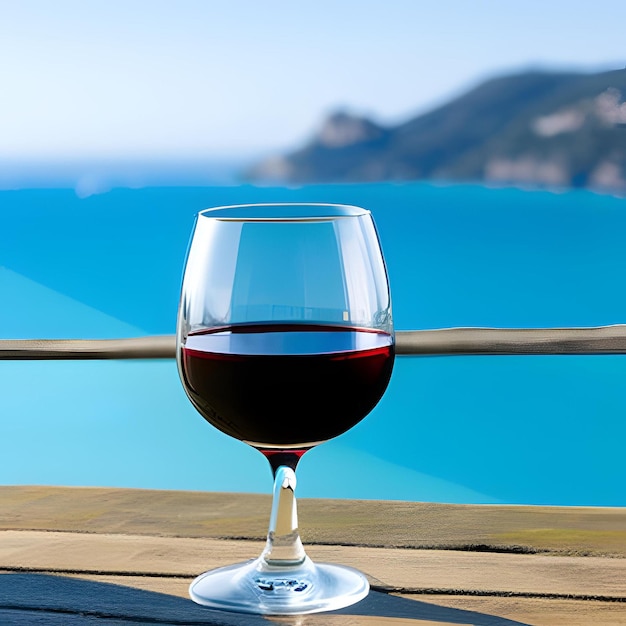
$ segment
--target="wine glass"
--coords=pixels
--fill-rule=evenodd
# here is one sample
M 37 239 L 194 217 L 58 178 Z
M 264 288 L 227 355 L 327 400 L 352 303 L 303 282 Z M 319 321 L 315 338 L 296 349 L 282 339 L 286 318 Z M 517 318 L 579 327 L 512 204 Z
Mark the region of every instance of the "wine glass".
M 295 495 L 296 467 L 304 452 L 347 431 L 369 413 L 384 394 L 392 372 L 395 347 L 387 273 L 371 212 L 358 207 L 332 204 L 254 204 L 208 209 L 198 213 L 186 261 L 177 326 L 177 363 L 183 387 L 192 404 L 207 421 L 221 431 L 259 450 L 268 459 L 275 479 L 267 543 L 258 559 L 213 570 L 198 576 L 190 585 L 190 596 L 196 602 L 213 608 L 261 614 L 301 614 L 337 609 L 355 603 L 369 594 L 369 584 L 363 574 L 349 567 L 310 561 L 299 537 Z

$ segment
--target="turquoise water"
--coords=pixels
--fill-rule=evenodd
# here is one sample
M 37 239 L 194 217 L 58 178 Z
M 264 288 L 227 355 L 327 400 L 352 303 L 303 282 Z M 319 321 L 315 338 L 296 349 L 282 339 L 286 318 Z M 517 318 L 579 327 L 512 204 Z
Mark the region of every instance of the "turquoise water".
M 173 333 L 182 265 L 195 212 L 209 206 L 262 201 L 324 201 L 357 204 L 373 210 L 388 264 L 397 330 L 459 326 L 539 327 L 600 325 L 626 322 L 625 200 L 583 192 L 555 193 L 477 187 L 379 184 L 279 188 L 241 187 L 121 189 L 80 199 L 72 190 L 0 191 L 0 335 L 4 337 L 119 337 Z M 353 430 L 305 455 L 299 471 L 299 496 L 375 498 L 453 502 L 488 502 L 626 506 L 626 466 L 621 449 L 626 433 L 626 356 L 603 356 L 399 357 L 387 394 L 375 410 Z M 0 362 L 0 484 L 58 484 L 129 486 L 150 488 L 269 492 L 270 474 L 262 455 L 212 429 L 197 415 L 182 392 L 174 363 L 169 361 L 92 362 Z

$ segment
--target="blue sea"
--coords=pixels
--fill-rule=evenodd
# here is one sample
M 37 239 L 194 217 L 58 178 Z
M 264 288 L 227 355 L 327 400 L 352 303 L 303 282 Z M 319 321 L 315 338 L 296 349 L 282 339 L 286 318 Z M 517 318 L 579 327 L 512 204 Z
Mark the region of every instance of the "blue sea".
M 233 186 L 117 189 L 80 198 L 73 189 L 0 191 L 0 337 L 5 338 L 112 338 L 174 333 L 179 289 L 185 253 L 196 212 L 211 206 L 264 201 L 335 202 L 362 205 L 373 212 L 388 265 L 396 330 L 465 326 L 518 327 L 594 326 L 626 322 L 626 200 L 584 191 L 555 192 L 459 185 L 409 183 L 283 187 Z M 388 391 L 373 412 L 350 432 L 305 454 L 298 471 L 299 497 L 337 497 L 438 502 L 626 506 L 626 355 L 604 356 L 508 356 L 398 357 Z M 76 485 L 270 493 L 272 476 L 264 458 L 257 452 L 213 429 L 196 413 L 183 393 L 173 359 L 144 361 L 0 361 L 0 484 Z

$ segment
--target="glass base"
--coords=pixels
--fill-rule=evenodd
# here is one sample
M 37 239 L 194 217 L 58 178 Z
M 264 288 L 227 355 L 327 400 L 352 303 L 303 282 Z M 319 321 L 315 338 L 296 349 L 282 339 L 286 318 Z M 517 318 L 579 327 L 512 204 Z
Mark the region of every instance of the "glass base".
M 197 577 L 190 585 L 189 591 L 192 601 L 215 609 L 269 615 L 305 614 L 339 609 L 355 603 L 367 596 L 370 584 L 362 573 L 349 567 L 324 563 L 313 563 L 307 556 L 302 564 L 291 566 L 273 566 L 260 557 L 254 560 L 209 571 Z

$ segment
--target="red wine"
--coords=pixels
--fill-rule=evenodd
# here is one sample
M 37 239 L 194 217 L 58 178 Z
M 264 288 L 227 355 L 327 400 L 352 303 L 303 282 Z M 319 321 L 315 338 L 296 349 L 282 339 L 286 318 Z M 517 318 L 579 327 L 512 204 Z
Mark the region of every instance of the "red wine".
M 189 334 L 179 356 L 179 367 L 184 387 L 191 401 L 204 418 L 214 426 L 228 435 L 260 447 L 305 448 L 343 433 L 365 417 L 380 400 L 389 382 L 394 362 L 394 347 L 391 335 L 376 330 L 336 326 L 293 324 L 274 325 L 240 325 Z

